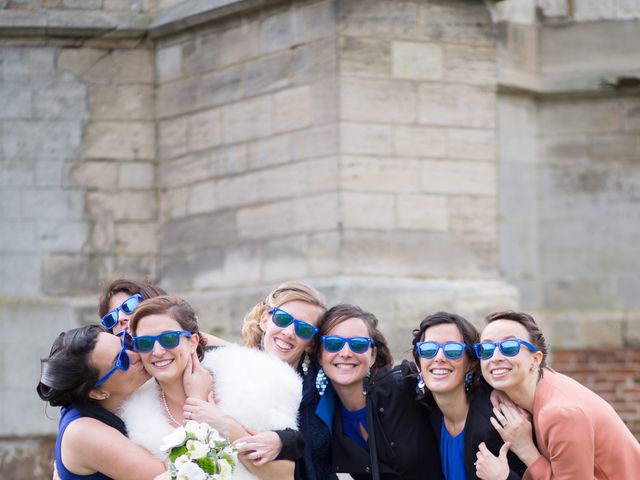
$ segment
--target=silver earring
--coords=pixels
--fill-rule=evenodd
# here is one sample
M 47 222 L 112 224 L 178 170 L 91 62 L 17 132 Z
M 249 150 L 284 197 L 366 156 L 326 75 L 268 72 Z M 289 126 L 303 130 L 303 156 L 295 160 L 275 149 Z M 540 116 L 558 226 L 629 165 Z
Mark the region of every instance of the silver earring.
M 367 393 L 369 381 L 371 377 L 371 372 L 370 368 L 369 368 L 366 375 L 365 376 L 363 382 L 363 395 L 367 396 Z
M 305 377 L 308 373 L 308 372 L 311 362 L 310 356 L 309 356 L 308 352 L 305 352 L 301 366 L 303 374 Z
M 329 381 L 328 380 L 325 373 L 322 368 L 320 368 L 316 376 L 315 386 L 320 396 L 323 396 L 327 387 Z
M 424 379 L 421 373 L 420 372 L 417 376 L 417 378 L 418 382 L 416 388 L 416 393 L 420 395 L 424 395 L 426 392 Z

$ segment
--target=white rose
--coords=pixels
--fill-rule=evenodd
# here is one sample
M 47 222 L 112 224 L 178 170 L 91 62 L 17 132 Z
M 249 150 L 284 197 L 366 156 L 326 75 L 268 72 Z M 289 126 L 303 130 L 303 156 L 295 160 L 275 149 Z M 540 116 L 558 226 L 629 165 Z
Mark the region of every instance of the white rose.
M 185 464 L 190 462 L 190 460 L 188 456 L 184 454 L 178 457 L 177 457 L 173 463 L 176 469 L 176 470 L 180 470 Z
M 172 433 L 162 438 L 162 445 L 160 446 L 160 450 L 166 453 L 170 452 L 172 448 L 183 445 L 186 439 L 186 433 L 185 428 L 181 426 L 176 428 Z
M 189 462 L 180 468 L 177 473 L 177 480 L 207 480 L 207 475 L 197 464 Z
M 223 480 L 229 478 L 231 478 L 233 471 L 233 469 L 231 465 L 224 459 L 220 459 L 219 462 L 220 471 L 220 475 Z
M 193 459 L 197 459 L 202 458 L 206 456 L 210 450 L 209 446 L 206 444 L 196 440 L 187 440 L 186 447 L 189 453 L 189 456 Z
M 210 447 L 214 449 L 216 442 L 218 442 L 225 439 L 221 437 L 218 431 L 214 429 L 210 429 L 208 442 Z

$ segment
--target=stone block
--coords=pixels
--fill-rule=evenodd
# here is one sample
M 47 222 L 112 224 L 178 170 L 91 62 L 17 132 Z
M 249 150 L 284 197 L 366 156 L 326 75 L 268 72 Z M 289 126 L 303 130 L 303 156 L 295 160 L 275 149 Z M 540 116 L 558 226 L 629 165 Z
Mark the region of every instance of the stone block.
M 334 230 L 338 228 L 339 220 L 338 216 L 340 212 L 337 193 L 325 193 L 327 194 L 309 195 L 295 200 L 292 207 L 293 229 L 293 233 L 306 233 L 330 230 Z
M 61 72 L 67 72 L 72 74 L 77 77 L 82 77 L 83 74 L 91 69 L 103 56 L 107 53 L 103 50 L 92 48 L 73 48 L 62 48 L 57 57 L 57 69 Z M 50 68 L 52 74 L 54 69 Z M 53 68 L 53 60 L 51 64 Z
M 262 245 L 254 243 L 233 245 L 225 250 L 223 273 L 225 284 L 230 285 L 244 286 L 260 282 L 263 268 L 263 260 Z
M 338 88 L 336 79 L 319 80 L 312 85 L 312 123 L 315 125 L 322 125 L 338 122 Z
M 336 10 L 335 3 L 331 0 L 320 1 L 302 5 L 301 10 L 297 12 L 298 15 L 297 22 L 301 14 L 302 20 L 302 39 L 306 42 L 325 37 L 333 37 L 336 31 Z
M 415 121 L 417 100 L 414 86 L 409 82 L 397 80 L 383 80 L 347 77 L 342 79 L 340 93 L 340 101 L 343 119 L 347 121 L 363 122 L 398 123 L 411 123 Z
M 261 205 L 243 208 L 237 210 L 236 214 L 238 234 L 238 238 L 251 240 L 255 239 L 268 238 L 291 234 L 293 230 L 293 202 L 288 200 L 278 202 L 261 204 Z
M 31 84 L 42 84 L 49 81 L 56 76 L 55 58 L 58 53 L 58 49 L 53 47 L 43 47 L 39 48 L 6 46 L 0 49 L 1 69 L 1 73 L 5 80 L 23 82 L 27 81 Z
M 308 253 L 307 257 L 309 268 L 309 274 L 321 276 L 332 275 L 338 274 L 341 270 L 340 254 L 341 246 L 341 237 L 339 232 L 335 231 L 321 232 L 308 235 Z
M 640 285 L 640 274 L 633 272 L 622 272 L 614 275 L 614 291 L 613 293 L 616 300 L 616 304 L 621 306 L 624 308 L 635 308 L 640 307 L 640 300 L 636 294 Z
M 222 143 L 222 113 L 220 109 L 212 109 L 192 115 L 188 117 L 189 133 L 189 150 L 194 151 L 201 150 L 216 146 Z
M 403 38 L 414 38 L 418 28 L 418 4 L 410 1 L 394 0 L 354 0 L 352 1 L 339 3 L 337 15 L 339 32 L 345 35 Z
M 60 119 L 73 120 L 85 120 L 90 116 L 87 107 L 87 90 L 85 86 L 74 79 L 69 74 L 64 77 L 53 80 L 43 89 L 38 89 L 33 92 L 33 114 L 35 118 L 46 120 Z
M 0 187 L 18 187 L 23 186 L 27 187 L 35 185 L 35 171 L 37 162 L 24 159 L 15 158 L 17 159 L 5 160 L 0 159 Z
M 263 168 L 289 162 L 291 159 L 291 136 L 286 134 L 279 135 L 257 140 L 249 143 L 247 149 L 247 158 L 249 168 L 254 169 Z
M 337 73 L 337 41 L 335 37 L 329 37 L 322 40 L 300 45 L 290 52 L 291 58 L 290 76 L 292 85 L 306 85 L 321 80 L 329 81 L 330 78 L 335 78 Z
M 149 84 L 133 85 L 128 85 L 91 85 L 89 88 L 89 100 L 91 112 L 91 118 L 94 120 L 152 120 L 154 115 L 155 106 L 154 91 L 153 86 Z
M 396 202 L 396 227 L 402 229 L 413 230 L 436 231 L 447 231 L 449 228 L 449 221 L 450 209 L 447 201 L 447 197 L 438 195 L 406 194 L 408 195 L 398 195 Z
M 596 279 L 590 279 L 582 280 L 566 278 L 562 279 L 557 279 L 546 277 L 542 286 L 544 302 L 545 307 L 553 309 L 564 309 L 573 308 L 577 305 L 582 309 L 600 309 L 613 307 L 610 282 L 606 279 L 602 280 Z M 544 262 L 542 268 L 550 264 L 549 262 Z M 546 256 L 542 256 L 544 261 Z
M 155 185 L 155 166 L 153 163 L 145 162 L 127 162 L 127 163 L 118 163 L 118 185 L 124 189 L 152 189 Z
M 444 129 L 427 127 L 401 126 L 397 126 L 394 130 L 394 150 L 397 155 L 407 157 L 444 157 L 447 149 L 447 133 Z
M 542 135 L 551 134 L 556 135 L 570 133 L 612 133 L 622 130 L 623 122 L 619 103 L 611 99 L 587 100 L 546 102 L 541 105 L 540 114 L 540 127 Z
M 86 194 L 87 210 L 92 217 L 101 219 L 101 215 L 108 215 L 115 220 L 155 220 L 157 211 L 154 191 L 122 191 L 117 195 L 113 195 L 112 192 L 104 191 L 93 191 Z
M 418 192 L 420 181 L 420 161 L 413 159 L 399 159 L 395 158 L 343 156 L 340 174 L 340 181 L 343 188 L 353 191 L 368 192 L 399 193 L 407 193 Z
M 154 255 L 158 252 L 157 243 L 158 226 L 154 223 L 136 222 L 127 222 L 125 223 L 116 223 L 115 228 L 116 254 L 120 255 Z
M 37 223 L 34 221 L 29 222 L 25 221 L 10 221 L 4 220 L 0 222 L 0 252 L 5 254 L 13 252 L 30 253 L 36 253 L 38 244 L 37 239 Z
M 496 158 L 496 131 L 488 129 L 464 129 L 448 128 L 446 131 L 446 156 L 449 158 L 494 161 Z M 524 145 L 519 144 L 519 151 L 525 150 Z M 532 149 L 533 156 L 535 149 Z
M 0 296 L 30 296 L 34 297 L 41 294 L 41 258 L 39 254 L 19 253 L 0 253 Z
M 85 221 L 55 221 L 39 220 L 37 223 L 37 236 L 39 249 L 43 252 L 70 253 L 74 253 L 82 251 L 86 249 L 89 240 L 90 228 L 89 223 Z
M 260 51 L 260 31 L 258 22 L 252 19 L 248 21 L 243 21 L 240 25 L 221 31 L 217 37 L 214 44 L 208 47 L 217 51 L 219 64 L 223 66 L 243 62 L 258 56 Z
M 81 140 L 82 124 L 78 121 L 6 121 L 3 127 L 4 132 L 10 131 L 11 135 L 4 135 L 4 152 L 5 158 L 36 158 L 45 160 L 56 159 L 66 159 L 75 157 Z
M 218 37 L 215 32 L 196 36 L 187 40 L 182 44 L 181 55 L 181 64 L 183 76 L 193 76 L 200 75 L 205 72 L 210 71 L 219 65 L 219 50 L 213 46 Z
M 26 189 L 22 190 L 21 211 L 21 216 L 26 219 L 62 219 L 66 220 L 83 219 L 84 215 L 84 203 L 83 192 L 79 190 L 65 190 L 53 188 L 47 189 L 42 188 L 34 190 Z
M 261 26 L 261 48 L 263 52 L 270 53 L 279 50 L 288 49 L 301 42 L 303 25 L 298 19 L 293 13 L 291 8 L 279 10 L 274 14 L 269 16 L 264 19 Z
M 450 161 L 426 160 L 421 162 L 421 190 L 426 193 L 462 195 L 496 196 L 496 167 L 494 163 L 480 162 Z
M 389 156 L 392 152 L 392 146 L 393 132 L 392 127 L 385 125 L 344 122 L 340 124 L 340 138 L 342 151 L 347 154 L 374 155 Z
M 311 128 L 292 133 L 292 154 L 294 160 L 299 160 L 317 157 L 327 157 L 338 154 L 338 138 L 337 129 L 334 124 L 330 124 Z
M 341 215 L 340 219 L 344 229 L 391 230 L 396 227 L 396 204 L 394 195 L 388 194 L 358 193 L 345 192 L 340 195 Z
M 43 293 L 52 294 L 61 294 L 76 295 L 80 293 L 84 293 L 89 294 L 99 290 L 98 280 L 100 278 L 100 272 L 103 267 L 103 261 L 100 257 L 77 254 L 50 253 L 43 258 L 42 269 L 42 289 Z
M 197 99 L 197 106 L 200 108 L 211 106 L 217 106 L 241 99 L 243 94 L 242 88 L 243 68 L 242 64 L 235 66 L 231 66 L 222 70 L 217 70 L 202 76 L 200 90 Z
M 163 280 L 163 286 L 170 291 L 187 291 L 196 288 L 204 288 L 219 287 L 223 286 L 224 282 L 223 265 L 224 267 L 224 253 L 223 249 L 211 248 L 209 249 L 185 253 L 166 255 L 161 258 L 161 277 Z
M 48 161 L 46 160 L 42 160 L 35 163 L 35 185 L 48 187 L 55 186 L 63 185 L 63 168 L 64 162 L 57 160 Z
M 158 278 L 157 255 L 119 255 L 113 258 L 111 263 L 101 272 L 101 278 L 115 278 L 120 277 L 143 278 Z
M 159 200 L 160 220 L 165 221 L 181 218 L 187 215 L 188 193 L 188 187 L 183 187 L 181 188 L 176 188 L 166 189 L 160 196 Z
M 312 92 L 310 86 L 304 86 L 281 91 L 273 95 L 273 128 L 275 132 L 283 132 L 305 128 L 311 124 L 312 120 Z
M 82 156 L 86 159 L 146 160 L 153 160 L 155 156 L 155 130 L 153 122 L 128 122 L 96 121 L 89 124 L 86 129 L 82 147 Z
M 0 119 L 28 119 L 33 117 L 33 92 L 22 83 L 15 81 L 16 82 L 0 81 Z
M 496 50 L 493 46 L 445 44 L 444 49 L 443 62 L 444 66 L 443 79 L 449 82 L 457 82 L 469 84 L 486 85 L 493 85 L 497 82 L 496 61 Z
M 113 162 L 107 161 L 88 161 L 80 162 L 67 163 L 64 165 L 65 171 L 65 185 L 112 191 L 118 186 L 118 168 Z
M 20 189 L 11 189 L 4 187 L 0 190 L 0 219 L 16 219 L 22 217 L 22 195 Z
M 260 199 L 267 201 L 287 197 L 303 196 L 318 192 L 323 192 L 335 188 L 335 163 L 330 159 L 323 158 L 274 167 L 260 172 L 258 188 Z M 284 184 L 287 188 L 280 188 Z
M 341 75 L 348 76 L 356 76 L 389 78 L 392 72 L 391 49 L 391 44 L 388 39 L 365 38 L 350 36 L 341 36 L 339 39 L 339 69 Z
M 176 158 L 187 153 L 187 137 L 188 133 L 187 125 L 188 125 L 186 116 L 173 119 L 160 121 L 158 123 L 158 136 L 157 141 L 158 145 L 157 149 L 159 158 L 161 160 Z
M 79 9 L 96 10 L 102 8 L 103 0 L 61 0 L 62 4 L 60 5 L 64 8 L 75 9 Z
M 496 218 L 497 218 L 496 200 L 495 196 L 484 197 L 470 196 L 452 196 L 448 198 L 449 228 L 451 232 L 463 234 L 469 238 L 477 240 L 495 242 L 497 238 Z
M 255 173 L 249 173 L 244 175 L 230 177 L 221 179 L 216 182 L 216 196 L 214 202 L 217 208 L 235 208 L 252 204 L 258 202 L 259 196 L 259 174 Z M 278 188 L 275 184 L 272 188 Z
M 156 73 L 158 83 L 163 83 L 180 78 L 182 75 L 182 44 L 174 44 L 164 45 L 160 43 L 156 51 Z
M 507 222 L 527 223 L 531 225 L 537 223 L 539 214 L 538 197 L 539 185 L 534 180 L 538 170 L 536 165 L 526 163 L 499 161 L 498 182 L 500 189 L 498 197 L 499 203 L 499 217 Z
M 190 215 L 195 215 L 212 211 L 216 209 L 216 198 L 217 194 L 215 182 L 211 181 L 207 181 L 191 185 L 188 187 L 189 193 L 188 192 L 187 214 Z
M 86 55 L 80 55 L 74 57 L 59 59 L 58 64 L 62 70 L 78 70 L 78 57 L 83 61 L 83 66 L 86 65 L 87 57 L 93 58 L 94 62 L 88 64 L 88 68 L 79 70 L 80 78 L 86 82 L 98 84 L 123 83 L 153 83 L 155 79 L 153 55 L 150 49 L 141 48 L 126 50 L 127 49 L 102 50 L 97 54 L 91 52 Z
M 288 235 L 288 236 L 273 239 L 266 242 L 263 248 L 263 277 L 266 281 L 273 282 L 284 281 L 293 278 L 304 278 L 308 273 L 308 266 L 307 257 L 308 253 L 307 243 L 307 239 L 305 235 L 300 235 L 294 236 Z
M 178 253 L 203 250 L 209 248 L 220 248 L 237 242 L 240 223 L 236 218 L 236 212 L 222 211 L 168 221 L 161 225 L 159 233 L 159 250 L 168 255 Z
M 459 127 L 482 128 L 495 128 L 496 95 L 493 91 L 480 87 L 457 84 L 431 84 L 420 84 L 418 98 L 419 102 L 418 121 L 423 124 Z
M 197 109 L 200 105 L 200 89 L 201 77 L 187 77 L 168 83 L 158 85 L 156 92 L 156 112 L 159 119 L 162 120 L 166 118 L 184 114 Z
M 338 187 L 339 176 L 338 171 L 338 159 L 335 157 L 325 157 L 311 160 L 305 163 L 306 168 L 307 192 L 320 192 L 335 191 Z
M 252 99 L 243 101 L 224 107 L 222 112 L 223 126 L 223 138 L 226 143 L 233 143 L 246 141 L 268 136 L 272 131 L 272 102 L 270 97 L 259 97 Z
M 398 78 L 420 80 L 442 80 L 444 76 L 443 46 L 432 43 L 396 41 L 391 44 L 392 68 L 392 74 L 394 78 Z
M 269 92 L 289 86 L 290 60 L 290 54 L 285 52 L 259 58 L 245 64 L 242 79 L 242 88 L 245 96 L 253 96 Z
M 484 4 L 454 1 L 456 2 L 435 2 L 421 3 L 416 7 L 419 9 L 418 16 L 417 37 L 440 43 L 455 43 L 473 45 L 481 45 L 492 46 L 496 40 L 496 32 L 495 27 L 491 19 L 489 10 Z

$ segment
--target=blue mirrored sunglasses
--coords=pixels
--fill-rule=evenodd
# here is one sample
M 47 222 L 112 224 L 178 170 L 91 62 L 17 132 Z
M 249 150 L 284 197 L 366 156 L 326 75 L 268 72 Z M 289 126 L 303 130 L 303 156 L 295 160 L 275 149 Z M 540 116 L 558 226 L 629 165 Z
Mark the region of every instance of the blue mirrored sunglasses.
M 142 300 L 142 296 L 137 293 L 130 297 L 125 300 L 121 305 L 117 307 L 113 310 L 109 312 L 101 318 L 101 322 L 104 327 L 109 330 L 113 329 L 118 322 L 119 316 L 119 311 L 129 314 L 133 313 L 134 311 Z
M 307 322 L 297 319 L 287 312 L 277 307 L 273 307 L 271 311 L 272 315 L 272 321 L 278 328 L 286 328 L 293 323 L 295 334 L 300 338 L 304 340 L 309 340 L 318 332 L 317 328 Z
M 515 357 L 520 351 L 521 344 L 534 353 L 538 351 L 536 347 L 527 341 L 515 338 L 513 339 L 507 339 L 500 342 L 484 342 L 476 343 L 474 347 L 477 357 L 481 360 L 487 360 L 493 357 L 496 348 L 499 348 L 502 354 L 507 357 Z
M 98 387 L 105 383 L 117 370 L 128 371 L 130 364 L 130 359 L 126 351 L 128 347 L 127 344 L 127 336 L 130 340 L 131 338 L 125 330 L 116 336 L 122 336 L 122 347 L 116 359 L 114 366 L 103 376 L 95 383 L 94 388 Z
M 168 349 L 172 349 L 178 346 L 180 342 L 180 337 L 184 336 L 188 338 L 192 336 L 191 332 L 182 330 L 184 331 L 169 331 L 153 336 L 141 336 L 133 337 L 133 346 L 135 351 L 145 353 L 152 350 L 156 341 L 159 343 L 162 348 Z
M 422 358 L 430 359 L 435 357 L 440 349 L 442 348 L 444 355 L 449 359 L 456 360 L 462 357 L 465 350 L 470 352 L 469 347 L 464 343 L 451 341 L 442 343 L 431 341 L 425 341 L 421 342 L 416 342 L 416 348 L 417 354 Z
M 375 343 L 373 339 L 368 337 L 351 337 L 347 338 L 339 336 L 322 336 L 321 338 L 324 349 L 330 353 L 335 353 L 341 351 L 346 343 L 348 344 L 350 349 L 353 353 L 360 354 L 364 353 L 368 350 L 370 346 L 375 346 Z

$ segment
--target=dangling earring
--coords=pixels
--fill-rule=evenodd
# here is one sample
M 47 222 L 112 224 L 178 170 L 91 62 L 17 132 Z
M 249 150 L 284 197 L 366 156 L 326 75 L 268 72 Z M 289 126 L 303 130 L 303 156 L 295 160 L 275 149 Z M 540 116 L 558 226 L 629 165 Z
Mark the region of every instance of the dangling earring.
M 301 366 L 302 371 L 304 376 L 307 376 L 309 368 L 311 363 L 311 359 L 308 352 L 304 352 L 303 360 Z
M 322 368 L 320 368 L 316 376 L 315 386 L 320 396 L 323 396 L 327 387 L 329 381 L 328 380 Z
M 424 379 L 422 375 L 422 373 L 418 373 L 417 378 L 418 382 L 416 388 L 416 393 L 420 395 L 425 395 L 426 392 Z
M 370 368 L 369 368 L 363 380 L 363 395 L 367 396 L 367 393 L 369 381 L 371 377 L 371 372 Z
M 265 333 L 266 332 L 262 331 L 260 339 L 260 350 L 264 351 L 264 341 Z
M 474 380 L 474 374 L 471 370 L 465 374 L 464 381 L 464 386 L 466 393 L 470 390 Z

